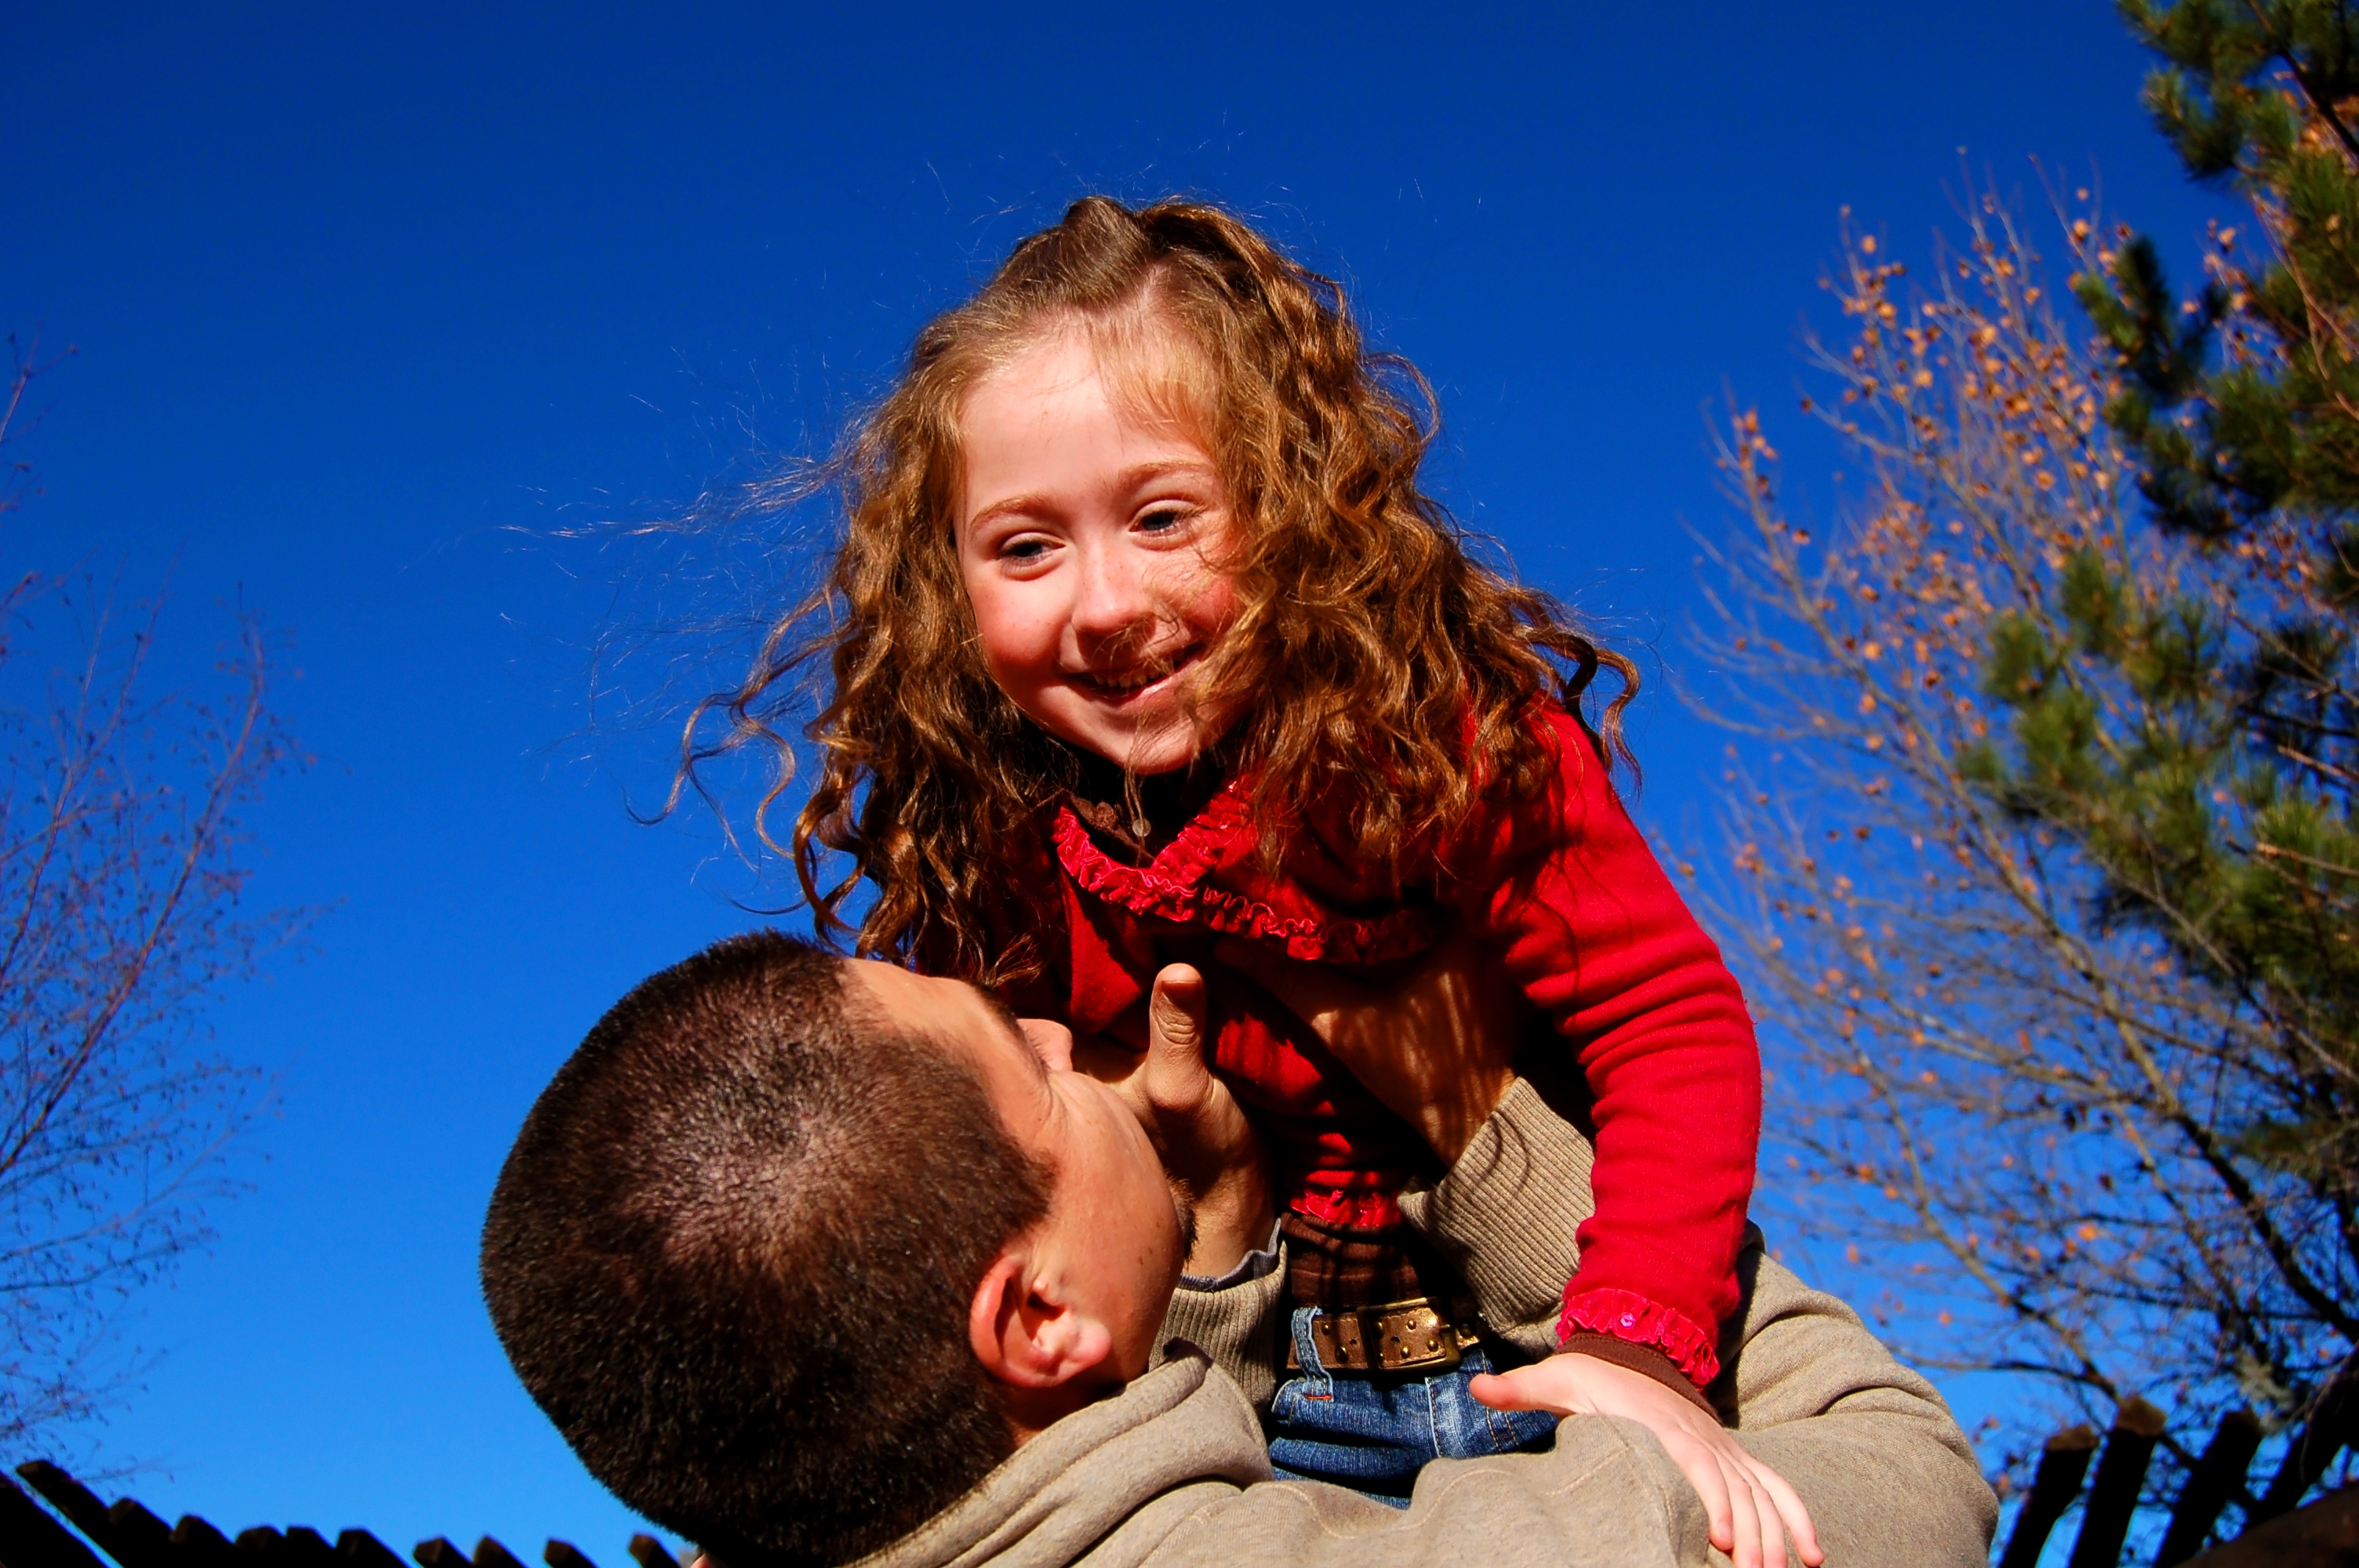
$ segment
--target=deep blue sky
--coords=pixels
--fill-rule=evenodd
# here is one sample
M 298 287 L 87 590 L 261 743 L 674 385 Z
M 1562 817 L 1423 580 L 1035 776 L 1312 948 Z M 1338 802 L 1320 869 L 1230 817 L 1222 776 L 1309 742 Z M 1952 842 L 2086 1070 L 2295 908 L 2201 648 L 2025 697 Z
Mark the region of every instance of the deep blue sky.
M 6 571 L 94 562 L 148 586 L 177 563 L 167 663 L 200 670 L 236 593 L 293 640 L 285 710 L 321 762 L 258 811 L 263 902 L 330 905 L 310 952 L 219 1010 L 223 1042 L 280 1075 L 277 1112 L 249 1141 L 253 1194 L 218 1211 L 223 1241 L 146 1302 L 136 1336 L 164 1357 L 101 1439 L 159 1513 L 374 1529 L 393 1544 L 491 1530 L 527 1556 L 558 1533 L 614 1568 L 632 1522 L 578 1468 L 508 1376 L 474 1293 L 473 1240 L 497 1163 L 533 1095 L 602 1009 L 641 975 L 744 925 L 701 828 L 633 827 L 622 800 L 661 788 L 651 735 L 584 749 L 580 655 L 634 559 L 535 542 L 560 523 L 661 512 L 754 449 L 810 447 L 896 363 L 915 327 L 1079 193 L 1207 192 L 1252 213 L 1316 265 L 1346 277 L 1377 337 L 1421 363 L 1445 398 L 1447 494 L 1538 579 L 1677 670 L 1696 589 L 1687 525 L 1720 526 L 1702 411 L 1726 387 L 1767 410 L 1799 489 L 1829 503 L 1828 455 L 1795 427 L 1798 323 L 1815 312 L 1842 207 L 1920 260 L 1969 164 L 2039 204 L 2030 157 L 2103 181 L 2108 204 L 2187 254 L 2204 210 L 2135 103 L 2144 63 L 2101 0 L 1792 4 L 1635 7 L 1188 5 L 1133 18 L 1107 6 L 413 7 L 13 7 L 0 323 L 82 351 L 44 382 L 45 419 L 20 448 L 46 492 L 0 534 Z M 1719 741 L 1658 694 L 1637 726 L 1654 826 L 1701 819 Z M 748 611 L 715 586 L 625 584 L 634 625 Z

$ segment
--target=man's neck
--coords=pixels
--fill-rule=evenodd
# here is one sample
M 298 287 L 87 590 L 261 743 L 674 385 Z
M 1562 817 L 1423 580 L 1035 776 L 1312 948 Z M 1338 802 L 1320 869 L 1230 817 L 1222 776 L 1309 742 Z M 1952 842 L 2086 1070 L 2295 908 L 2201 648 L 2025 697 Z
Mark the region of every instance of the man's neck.
M 1119 1393 L 1125 1385 L 1120 1381 L 1080 1379 L 1048 1389 L 1015 1389 L 1002 1384 L 998 1390 L 1003 1414 L 1016 1445 L 1020 1447 L 1071 1413 Z

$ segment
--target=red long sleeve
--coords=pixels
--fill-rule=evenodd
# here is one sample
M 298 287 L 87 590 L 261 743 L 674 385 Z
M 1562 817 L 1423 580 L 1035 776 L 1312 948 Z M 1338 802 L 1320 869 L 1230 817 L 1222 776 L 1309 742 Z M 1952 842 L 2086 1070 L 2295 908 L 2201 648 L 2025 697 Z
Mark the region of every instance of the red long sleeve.
M 1660 1349 L 1700 1388 L 1717 1373 L 1716 1334 L 1739 1300 L 1734 1268 L 1754 1179 L 1761 1110 L 1759 1054 L 1740 989 L 1615 797 L 1603 766 L 1570 717 L 1552 709 L 1549 723 L 1561 762 L 1551 788 L 1492 822 L 1461 864 L 1466 919 L 1500 951 L 1509 974 L 1573 1045 L 1595 1103 L 1594 1214 L 1580 1229 L 1580 1271 L 1567 1288 L 1562 1332 L 1588 1329 Z

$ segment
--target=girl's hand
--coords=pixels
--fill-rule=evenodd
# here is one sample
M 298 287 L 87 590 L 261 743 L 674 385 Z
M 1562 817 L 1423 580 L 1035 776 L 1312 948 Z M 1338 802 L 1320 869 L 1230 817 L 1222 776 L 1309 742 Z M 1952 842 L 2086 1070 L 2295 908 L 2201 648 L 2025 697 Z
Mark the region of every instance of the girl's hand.
M 1373 987 L 1345 978 L 1326 966 L 1289 959 L 1246 942 L 1224 938 L 1213 947 L 1216 959 L 1262 987 L 1295 1013 L 1380 1102 L 1415 1127 L 1445 1162 L 1454 1162 L 1516 1078 L 1512 1061 L 1520 1042 L 1518 1022 L 1527 1006 L 1481 945 L 1461 931 L 1423 957 L 1403 979 L 1385 988 Z
M 1654 1433 L 1706 1505 L 1712 1543 L 1733 1559 L 1735 1568 L 1787 1568 L 1786 1537 L 1791 1533 L 1801 1563 L 1817 1568 L 1824 1560 L 1805 1506 L 1781 1476 L 1744 1449 L 1707 1413 L 1654 1379 L 1584 1354 L 1560 1353 L 1535 1365 L 1471 1379 L 1470 1391 L 1481 1402 L 1501 1410 L 1546 1410 L 1566 1417 L 1597 1413 L 1637 1421 Z

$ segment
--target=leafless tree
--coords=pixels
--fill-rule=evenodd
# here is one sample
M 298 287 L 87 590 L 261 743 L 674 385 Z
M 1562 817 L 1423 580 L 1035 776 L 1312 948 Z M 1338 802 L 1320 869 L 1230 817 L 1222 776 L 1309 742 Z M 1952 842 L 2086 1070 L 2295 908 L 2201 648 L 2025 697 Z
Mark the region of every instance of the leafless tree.
M 2249 1402 L 2272 1422 L 2292 1422 L 2359 1338 L 2359 1247 L 2343 1173 L 2305 1169 L 2247 1135 L 2291 1118 L 2315 1065 L 2267 1004 L 2194 970 L 2168 939 L 2170 910 L 2125 910 L 2070 841 L 2009 788 L 2027 741 L 1994 673 L 2009 637 L 2074 654 L 2086 619 L 2075 594 L 2118 592 L 2124 622 L 2163 638 L 2177 617 L 2224 638 L 2269 622 L 2293 582 L 2283 552 L 2203 553 L 2144 522 L 2134 470 L 2104 423 L 2117 369 L 2045 287 L 2038 259 L 2000 203 L 1972 203 L 1967 248 L 1913 287 L 1871 236 L 1848 235 L 1833 288 L 1854 335 L 1813 352 L 1834 394 L 1817 407 L 1865 470 L 1842 514 L 1815 538 L 1782 505 L 1758 416 L 1735 417 L 1723 456 L 1741 516 L 1707 655 L 1723 677 L 1699 700 L 1754 743 L 1731 750 L 1723 854 L 1701 892 L 1772 1041 L 1769 1207 L 1885 1283 L 1874 1313 L 1906 1351 L 1934 1368 L 2020 1375 L 2000 1464 L 2016 1463 L 2068 1405 L 2102 1421 L 2119 1399 L 2141 1392 L 2173 1411 L 2170 1448 L 2183 1458 L 2226 1406 Z M 2093 657 L 2037 677 L 2078 682 L 2069 713 L 2106 743 L 2181 720 L 2169 691 Z M 2067 204 L 2066 240 L 2095 265 L 2110 236 Z
M 262 1102 L 263 1077 L 214 1047 L 202 1022 L 207 1003 L 300 927 L 300 914 L 246 913 L 247 839 L 242 816 L 266 778 L 300 760 L 268 703 L 268 650 L 254 617 L 240 612 L 209 697 L 159 689 L 152 665 L 161 600 L 122 613 L 89 582 L 26 573 L 0 594 L 0 1448 L 23 1454 L 106 1410 L 129 1390 L 142 1363 L 122 1335 L 125 1302 L 209 1237 L 204 1206 L 227 1190 L 221 1152 Z M 17 350 L 0 427 L 5 444 L 41 364 Z M 15 510 L 26 497 L 22 481 L 0 498 L 0 511 Z

